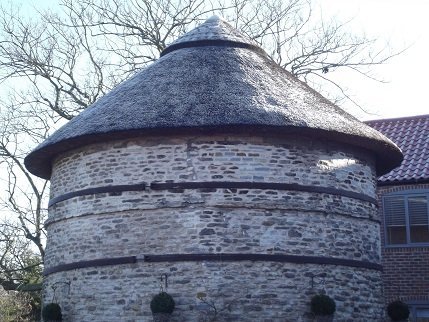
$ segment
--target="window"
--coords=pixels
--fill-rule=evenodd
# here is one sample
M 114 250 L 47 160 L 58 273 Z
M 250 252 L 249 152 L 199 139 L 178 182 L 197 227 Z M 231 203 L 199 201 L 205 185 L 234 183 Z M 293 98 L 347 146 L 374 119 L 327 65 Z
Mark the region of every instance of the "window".
M 418 322 L 429 322 L 429 308 L 416 308 L 415 311 L 415 321 Z
M 415 322 L 429 322 L 429 304 L 427 303 L 425 304 L 416 304 L 418 305 L 413 304 L 409 304 L 410 312 L 410 321 Z
M 429 192 L 426 193 L 394 194 L 387 195 L 383 198 L 383 202 L 385 221 L 386 245 L 403 245 L 429 243 Z

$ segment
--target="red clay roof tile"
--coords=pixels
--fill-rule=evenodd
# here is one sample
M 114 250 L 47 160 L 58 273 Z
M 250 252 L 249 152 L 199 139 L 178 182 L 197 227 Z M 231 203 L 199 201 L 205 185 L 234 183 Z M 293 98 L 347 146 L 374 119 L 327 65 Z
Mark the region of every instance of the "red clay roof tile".
M 390 119 L 372 120 L 365 123 L 384 134 L 400 147 L 404 154 L 404 159 L 401 165 L 390 172 L 378 178 L 379 183 L 384 184 L 389 184 L 409 182 L 429 181 L 429 115 L 418 115 L 409 117 Z

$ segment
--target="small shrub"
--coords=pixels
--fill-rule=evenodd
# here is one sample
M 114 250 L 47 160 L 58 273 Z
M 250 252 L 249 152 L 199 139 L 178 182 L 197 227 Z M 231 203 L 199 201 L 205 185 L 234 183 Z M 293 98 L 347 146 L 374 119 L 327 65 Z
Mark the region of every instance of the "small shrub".
M 408 319 L 410 312 L 407 304 L 399 300 L 391 302 L 390 302 L 387 308 L 387 312 L 392 321 L 402 321 Z
M 42 314 L 43 319 L 46 321 L 54 320 L 55 321 L 62 321 L 62 316 L 61 307 L 56 303 L 49 303 L 43 307 Z
M 311 310 L 314 315 L 318 316 L 322 316 L 333 315 L 336 309 L 336 304 L 334 300 L 330 297 L 326 295 L 321 294 L 319 295 L 315 295 L 311 300 Z
M 166 313 L 171 314 L 175 308 L 175 304 L 174 300 L 172 296 L 165 292 L 161 292 L 153 297 L 151 301 L 150 306 L 152 313 Z
M 0 285 L 0 322 L 30 321 L 31 311 L 32 308 L 31 303 L 31 296 L 27 293 L 20 292 L 14 291 L 5 291 Z

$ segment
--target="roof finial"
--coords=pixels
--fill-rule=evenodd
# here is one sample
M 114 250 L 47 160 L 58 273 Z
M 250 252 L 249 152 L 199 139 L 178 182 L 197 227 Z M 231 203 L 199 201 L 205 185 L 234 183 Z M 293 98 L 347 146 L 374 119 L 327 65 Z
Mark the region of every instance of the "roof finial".
M 202 45 L 206 46 L 213 45 L 220 45 L 230 47 L 250 48 L 261 53 L 265 56 L 265 52 L 260 48 L 258 44 L 247 36 L 236 29 L 221 17 L 213 15 L 197 27 L 179 38 L 167 47 L 161 54 L 161 57 L 175 50 L 182 48 L 196 47 Z
M 208 22 L 210 23 L 213 22 L 224 21 L 224 19 L 216 15 L 214 15 L 212 16 L 205 21 Z

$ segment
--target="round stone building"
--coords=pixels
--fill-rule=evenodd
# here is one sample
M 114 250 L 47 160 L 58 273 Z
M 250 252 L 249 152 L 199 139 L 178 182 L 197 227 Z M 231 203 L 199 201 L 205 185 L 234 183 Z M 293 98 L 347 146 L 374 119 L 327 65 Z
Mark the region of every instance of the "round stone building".
M 61 305 L 65 321 L 151 321 L 150 300 L 162 287 L 175 298 L 176 306 L 171 321 L 210 321 L 216 308 L 218 321 L 313 321 L 308 303 L 314 294 L 324 292 L 334 298 L 337 304 L 336 321 L 381 321 L 383 313 L 380 255 L 380 221 L 376 209 L 376 176 L 386 173 L 402 161 L 401 151 L 383 135 L 355 119 L 274 63 L 261 48 L 219 18 L 213 17 L 168 46 L 157 61 L 118 86 L 56 132 L 26 157 L 25 164 L 34 175 L 51 180 L 43 297 L 45 302 L 55 301 Z

